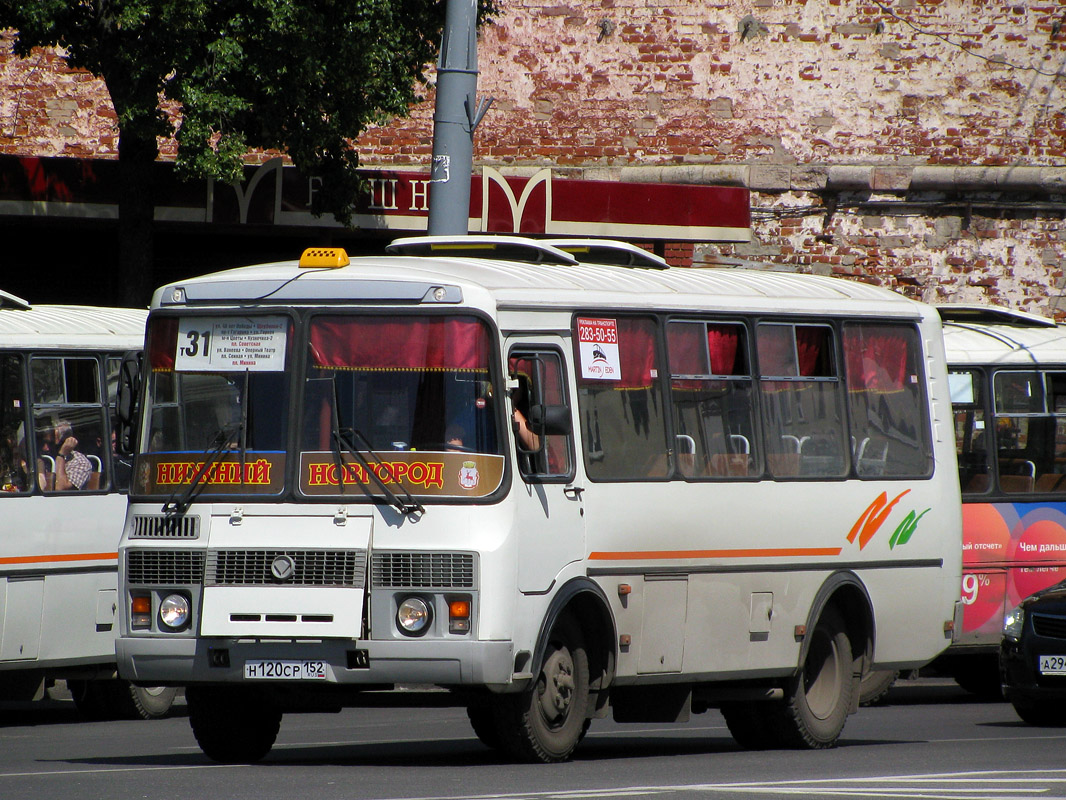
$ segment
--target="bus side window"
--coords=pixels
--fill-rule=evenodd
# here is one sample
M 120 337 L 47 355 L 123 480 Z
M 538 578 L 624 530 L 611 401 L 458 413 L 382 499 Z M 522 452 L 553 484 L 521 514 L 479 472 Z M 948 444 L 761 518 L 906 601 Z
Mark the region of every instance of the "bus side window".
M 991 487 L 989 461 L 988 438 L 986 434 L 986 417 L 984 384 L 980 373 L 967 370 L 949 371 L 949 387 L 952 403 L 956 446 L 961 490 L 965 493 L 984 493 Z
M 23 493 L 32 489 L 32 471 L 29 466 L 26 437 L 26 414 L 27 402 L 21 356 L 14 354 L 5 354 L 0 357 L 0 431 L 3 437 L 0 443 L 0 489 L 6 493 Z
M 1005 370 L 996 373 L 993 378 L 996 417 L 995 422 L 999 475 L 999 487 L 1004 493 L 1059 492 L 1066 491 L 1066 439 L 1062 436 L 1066 425 L 1066 372 L 1013 371 Z
M 515 408 L 527 422 L 534 414 L 532 410 L 534 406 L 559 409 L 568 406 L 565 376 L 561 354 L 553 350 L 539 350 L 526 353 L 512 351 L 509 357 L 509 376 L 517 381 L 519 387 L 512 397 Z M 538 437 L 533 452 L 521 444 L 517 433 L 514 440 L 519 454 L 519 471 L 525 479 L 546 478 L 564 479 L 573 473 L 572 446 L 572 434 L 548 433 L 542 437 Z
M 856 473 L 861 478 L 900 477 L 921 478 L 932 474 L 932 442 L 927 411 L 927 401 L 922 382 L 920 341 L 915 328 L 902 325 L 847 323 L 844 328 L 844 354 L 851 422 L 851 439 Z M 974 447 L 982 447 L 979 441 L 973 441 Z
M 746 328 L 741 324 L 682 320 L 672 320 L 667 325 L 667 345 L 671 376 L 671 397 L 678 470 L 683 478 L 708 479 L 742 478 L 755 473 L 756 457 L 751 444 L 755 442 L 752 395 L 753 389 L 749 365 Z
M 109 485 L 102 472 L 111 441 L 106 440 L 105 404 L 101 390 L 101 368 L 99 359 L 84 356 L 74 357 L 33 356 L 30 360 L 31 387 L 34 400 L 35 457 L 38 479 L 44 491 L 97 491 Z M 63 443 L 69 436 L 76 441 L 73 451 L 64 460 L 66 465 L 58 481 L 56 459 L 62 457 L 61 450 Z
M 663 402 L 662 379 L 667 374 L 658 356 L 659 329 L 656 320 L 646 317 L 579 317 L 575 318 L 578 367 L 579 411 L 586 471 L 591 480 L 667 480 L 672 472 L 666 436 L 666 412 Z
M 767 437 L 767 458 L 770 474 L 775 477 L 841 477 L 847 473 L 846 418 L 843 403 L 840 371 L 835 354 L 833 329 L 828 326 L 762 322 L 758 325 L 756 341 L 759 363 L 763 426 Z

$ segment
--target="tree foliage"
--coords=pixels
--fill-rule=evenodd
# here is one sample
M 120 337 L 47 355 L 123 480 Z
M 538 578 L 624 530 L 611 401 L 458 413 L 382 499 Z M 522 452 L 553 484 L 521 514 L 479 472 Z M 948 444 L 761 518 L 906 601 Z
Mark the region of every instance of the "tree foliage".
M 0 0 L 0 26 L 17 29 L 16 54 L 26 57 L 37 46 L 60 46 L 71 66 L 85 69 L 103 78 L 118 116 L 120 144 L 135 147 L 139 158 L 156 158 L 156 136 L 175 136 L 178 146 L 178 169 L 183 175 L 239 181 L 244 157 L 252 148 L 285 151 L 302 173 L 322 177 L 321 211 L 333 212 L 344 222 L 357 185 L 358 156 L 351 142 L 368 126 L 406 114 L 425 82 L 423 70 L 435 57 L 442 33 L 445 2 L 430 0 Z M 480 3 L 483 14 L 493 12 L 487 2 Z M 164 113 L 168 107 L 180 109 L 178 115 Z

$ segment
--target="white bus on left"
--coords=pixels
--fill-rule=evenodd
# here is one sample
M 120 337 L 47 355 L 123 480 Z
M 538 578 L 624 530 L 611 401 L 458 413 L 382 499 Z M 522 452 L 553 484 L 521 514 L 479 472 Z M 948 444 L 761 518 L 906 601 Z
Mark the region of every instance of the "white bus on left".
M 35 305 L 0 291 L 0 613 L 0 698 L 28 700 L 40 695 L 47 682 L 65 678 L 79 710 L 93 718 L 117 716 L 150 717 L 165 715 L 174 697 L 174 689 L 134 687 L 117 678 L 115 660 L 117 547 L 125 514 L 129 468 L 112 449 L 116 392 L 123 356 L 143 350 L 146 312 L 142 310 L 65 305 Z

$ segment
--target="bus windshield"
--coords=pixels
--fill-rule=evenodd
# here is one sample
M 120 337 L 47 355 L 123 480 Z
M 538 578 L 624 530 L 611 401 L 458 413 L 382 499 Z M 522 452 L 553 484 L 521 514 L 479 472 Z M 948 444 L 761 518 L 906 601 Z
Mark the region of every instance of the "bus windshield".
M 243 494 L 276 495 L 284 491 L 291 439 L 295 439 L 296 490 L 305 497 L 383 498 L 394 503 L 396 494 L 471 499 L 492 495 L 502 484 L 504 468 L 500 422 L 491 371 L 491 337 L 486 323 L 470 315 L 401 315 L 320 313 L 298 322 L 279 315 L 160 317 L 153 320 L 149 335 L 149 382 L 135 492 L 172 498 L 182 510 L 195 495 Z M 290 370 L 297 337 L 305 351 L 303 375 Z M 290 424 L 290 398 L 295 393 L 299 407 Z
M 162 317 L 152 321 L 149 331 L 149 367 L 146 418 L 134 480 L 133 492 L 162 495 L 183 494 L 191 485 L 213 494 L 232 493 L 278 494 L 283 487 L 289 394 L 288 364 L 292 325 L 286 316 L 234 317 L 187 317 Z
M 502 440 L 491 372 L 491 344 L 487 325 L 473 316 L 379 315 L 321 314 L 310 319 L 308 353 L 303 392 L 303 415 L 300 436 L 300 491 L 306 495 L 351 493 L 346 483 L 376 493 L 368 484 L 368 468 L 385 481 L 415 494 L 460 497 L 482 497 L 498 488 L 503 476 Z M 338 452 L 337 441 L 344 443 L 345 453 Z

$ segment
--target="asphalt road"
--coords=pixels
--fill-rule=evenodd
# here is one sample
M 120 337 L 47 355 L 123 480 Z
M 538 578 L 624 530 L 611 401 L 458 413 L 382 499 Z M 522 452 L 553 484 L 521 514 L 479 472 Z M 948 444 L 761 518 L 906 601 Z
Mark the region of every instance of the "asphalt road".
M 717 711 L 708 712 L 680 725 L 618 725 L 609 720 L 595 721 L 573 762 L 557 765 L 516 765 L 505 762 L 475 739 L 462 709 L 350 709 L 340 714 L 286 715 L 275 748 L 263 762 L 252 766 L 215 765 L 199 752 L 180 704 L 173 718 L 148 722 L 84 722 L 65 696 L 32 704 L 0 704 L 0 800 L 152 798 L 262 800 L 451 800 L 455 798 L 566 800 L 593 798 L 806 798 L 927 798 L 947 800 L 1001 798 L 1066 798 L 1066 728 L 1033 728 L 1021 722 L 1007 703 L 978 701 L 945 679 L 923 679 L 896 684 L 884 705 L 863 709 L 849 720 L 839 747 L 821 752 L 747 752 L 737 748 Z

